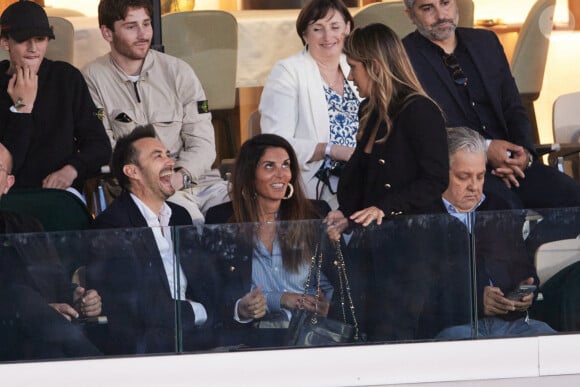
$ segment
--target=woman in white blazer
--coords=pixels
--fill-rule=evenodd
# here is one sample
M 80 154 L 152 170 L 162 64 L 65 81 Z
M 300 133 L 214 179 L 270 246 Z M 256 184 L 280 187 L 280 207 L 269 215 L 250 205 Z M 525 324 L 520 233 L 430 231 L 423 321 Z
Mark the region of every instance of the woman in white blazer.
M 333 209 L 337 208 L 336 190 L 341 163 L 348 161 L 356 145 L 356 133 L 358 129 L 358 109 L 360 99 L 354 85 L 346 80 L 350 70 L 342 53 L 344 39 L 353 26 L 353 19 L 341 0 L 312 0 L 301 10 L 296 23 L 298 34 L 305 45 L 304 49 L 296 55 L 276 63 L 263 90 L 259 107 L 261 118 L 260 124 L 262 132 L 277 134 L 287 139 L 295 149 L 301 169 L 304 188 L 309 198 L 326 200 Z

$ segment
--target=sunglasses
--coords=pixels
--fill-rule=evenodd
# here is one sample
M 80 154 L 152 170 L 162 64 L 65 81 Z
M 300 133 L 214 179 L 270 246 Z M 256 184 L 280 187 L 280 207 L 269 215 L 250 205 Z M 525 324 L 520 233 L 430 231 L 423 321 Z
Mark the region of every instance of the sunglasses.
M 468 82 L 468 78 L 467 77 L 461 68 L 459 63 L 455 55 L 451 54 L 443 54 L 442 57 L 444 63 L 450 72 L 454 82 L 458 85 L 462 86 L 466 86 Z

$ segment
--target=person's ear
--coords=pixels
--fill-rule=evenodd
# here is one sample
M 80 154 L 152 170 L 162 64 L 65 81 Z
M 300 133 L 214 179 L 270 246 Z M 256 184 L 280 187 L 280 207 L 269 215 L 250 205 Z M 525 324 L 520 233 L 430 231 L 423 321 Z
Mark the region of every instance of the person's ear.
M 128 164 L 123 167 L 123 173 L 130 179 L 134 179 L 138 176 L 138 172 L 137 168 L 135 164 Z
M 107 42 L 111 43 L 113 39 L 113 31 L 106 26 L 104 25 L 103 24 L 100 28 L 102 36 Z
M 405 13 L 412 23 L 415 24 L 415 22 L 413 16 L 412 10 L 411 10 L 407 8 L 405 9 Z
M 345 32 L 345 36 L 349 34 L 350 34 L 351 30 L 351 26 L 350 22 L 347 21 L 346 23 Z

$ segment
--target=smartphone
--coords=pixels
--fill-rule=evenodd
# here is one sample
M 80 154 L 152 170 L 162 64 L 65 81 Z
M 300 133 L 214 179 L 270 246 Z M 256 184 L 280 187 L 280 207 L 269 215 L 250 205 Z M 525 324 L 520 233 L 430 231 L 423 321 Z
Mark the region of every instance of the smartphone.
M 509 292 L 506 298 L 516 301 L 520 301 L 523 297 L 533 293 L 536 289 L 536 285 L 520 285 L 519 287 Z

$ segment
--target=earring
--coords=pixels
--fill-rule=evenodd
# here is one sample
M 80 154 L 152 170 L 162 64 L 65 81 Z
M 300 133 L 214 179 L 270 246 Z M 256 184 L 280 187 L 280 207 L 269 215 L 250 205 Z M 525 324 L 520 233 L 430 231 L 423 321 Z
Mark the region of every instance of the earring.
M 290 192 L 286 194 L 288 195 L 282 198 L 282 199 L 286 200 L 291 198 L 292 197 L 294 192 L 294 188 L 292 184 L 290 183 L 288 183 L 288 187 L 290 191 Z

